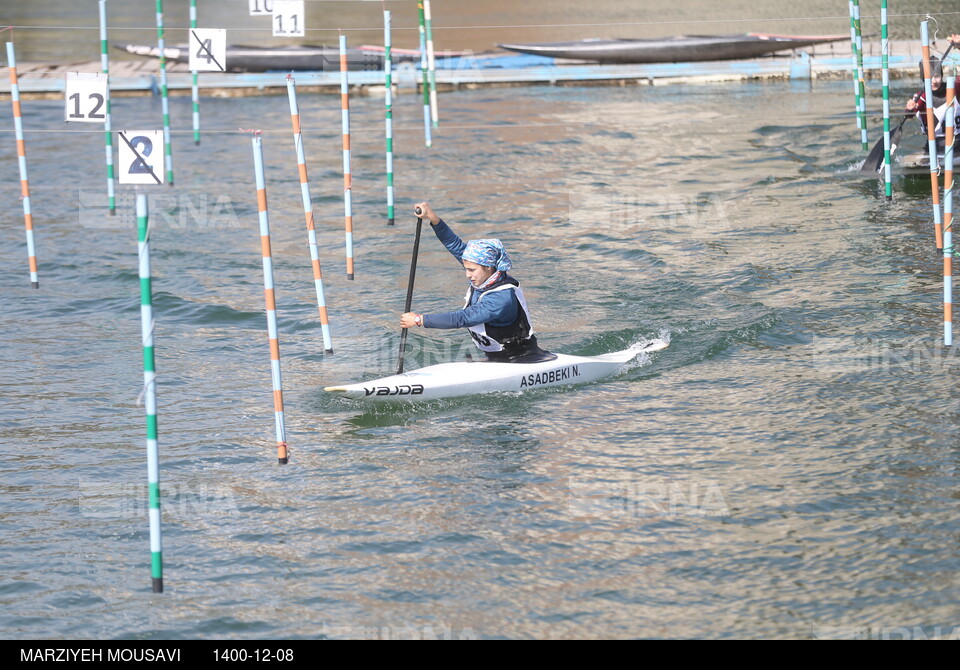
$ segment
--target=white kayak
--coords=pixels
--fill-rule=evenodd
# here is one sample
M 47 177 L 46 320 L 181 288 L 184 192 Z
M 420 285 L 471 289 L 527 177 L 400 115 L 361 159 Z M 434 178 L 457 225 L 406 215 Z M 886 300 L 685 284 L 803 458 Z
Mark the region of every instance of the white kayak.
M 552 359 L 535 362 L 456 362 L 434 365 L 405 373 L 356 384 L 326 387 L 325 391 L 353 398 L 378 402 L 421 401 L 498 392 L 520 392 L 528 390 L 593 382 L 620 373 L 636 356 L 665 349 L 670 343 L 657 339 L 633 345 L 626 350 L 590 357 L 554 354 Z

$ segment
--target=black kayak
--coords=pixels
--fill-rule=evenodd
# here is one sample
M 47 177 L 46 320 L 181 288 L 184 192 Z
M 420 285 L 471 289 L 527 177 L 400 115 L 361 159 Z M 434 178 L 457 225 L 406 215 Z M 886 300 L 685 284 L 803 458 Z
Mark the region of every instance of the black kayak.
M 533 44 L 498 44 L 501 48 L 513 51 L 556 58 L 584 60 L 605 63 L 656 63 L 746 59 L 817 44 L 849 40 L 851 36 L 791 36 L 749 33 L 744 34 L 717 36 L 682 36 L 659 39 L 586 39 L 577 41 Z
M 340 71 L 340 56 L 339 47 L 306 45 L 273 47 L 226 45 L 225 66 L 227 72 L 308 71 Z M 375 47 L 347 48 L 347 68 L 352 71 L 384 70 L 384 49 Z M 165 58 L 170 62 L 189 63 L 189 52 L 185 44 L 164 48 Z M 119 49 L 135 55 L 159 58 L 159 51 L 156 46 L 134 45 L 114 45 Z M 406 50 L 399 53 L 393 51 L 391 60 L 397 62 L 419 60 L 419 53 Z

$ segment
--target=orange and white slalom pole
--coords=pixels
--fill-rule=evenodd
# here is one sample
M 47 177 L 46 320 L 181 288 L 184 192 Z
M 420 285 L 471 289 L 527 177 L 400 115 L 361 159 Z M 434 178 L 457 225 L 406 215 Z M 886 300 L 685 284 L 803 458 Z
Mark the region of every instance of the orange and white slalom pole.
M 944 245 L 943 240 L 939 187 L 939 169 L 935 133 L 935 120 L 933 106 L 932 71 L 930 56 L 929 30 L 927 21 L 922 21 L 921 26 L 922 58 L 924 74 L 924 84 L 926 107 L 926 122 L 928 137 L 928 145 L 929 165 L 933 202 L 935 235 L 937 248 L 942 249 Z
M 297 157 L 302 199 L 308 238 L 308 244 L 312 262 L 314 281 L 325 351 L 329 353 L 333 353 L 327 309 L 325 299 L 314 217 L 303 144 L 301 124 L 297 99 L 295 81 L 292 75 L 287 75 L 287 86 L 295 147 Z
M 945 169 L 944 192 L 944 231 L 943 235 L 944 289 L 944 344 L 948 346 L 953 344 L 952 319 L 952 259 L 953 255 L 952 240 L 953 196 L 954 178 L 953 167 L 955 130 L 955 121 L 954 100 L 955 96 L 953 83 L 956 79 L 956 69 L 955 67 L 948 86 L 945 137 L 945 148 L 944 159 Z
M 32 213 L 26 160 L 26 156 L 21 111 L 15 53 L 13 42 L 7 42 L 6 46 L 10 76 L 12 108 L 13 112 L 20 178 L 21 182 L 21 197 L 24 215 L 31 284 L 33 288 L 39 288 L 38 270 L 33 231 Z
M 353 229 L 352 196 L 352 183 L 350 157 L 349 88 L 348 90 L 346 37 L 341 34 L 339 39 L 341 79 L 342 126 L 343 150 L 344 196 L 346 252 L 347 280 L 354 280 Z
M 282 383 L 274 285 L 269 223 L 265 185 L 262 145 L 262 139 L 258 130 L 252 138 L 260 229 L 269 343 L 270 347 L 276 431 L 278 447 L 278 459 L 280 464 L 288 463 L 288 447 L 285 440 L 285 427 L 283 406 Z

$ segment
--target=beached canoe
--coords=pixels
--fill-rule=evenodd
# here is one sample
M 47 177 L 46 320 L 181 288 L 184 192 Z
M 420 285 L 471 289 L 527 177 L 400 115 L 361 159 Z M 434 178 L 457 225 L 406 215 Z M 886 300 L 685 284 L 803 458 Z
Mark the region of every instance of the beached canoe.
M 483 361 L 443 363 L 401 374 L 354 384 L 326 387 L 324 391 L 356 399 L 375 402 L 415 402 L 471 395 L 482 395 L 500 392 L 515 392 L 593 382 L 612 376 L 624 370 L 630 362 L 642 354 L 647 354 L 665 349 L 669 342 L 655 339 L 637 344 L 625 350 L 597 356 L 579 356 L 556 354 L 536 358 L 533 362 L 495 362 Z
M 270 47 L 226 45 L 225 66 L 227 72 L 308 71 L 340 71 L 340 47 L 315 46 L 309 45 Z M 380 47 L 358 47 L 346 49 L 348 69 L 352 71 L 384 70 L 384 49 Z M 189 63 L 189 52 L 185 44 L 164 48 L 165 58 L 170 62 Z M 158 58 L 159 50 L 156 46 L 136 45 L 114 45 L 119 49 L 135 55 Z M 419 61 L 419 52 L 408 50 L 392 50 L 393 62 Z
M 793 36 L 749 33 L 745 34 L 714 36 L 683 36 L 659 39 L 586 39 L 577 41 L 533 44 L 498 44 L 500 48 L 523 53 L 559 58 L 585 60 L 606 63 L 651 63 L 746 59 L 818 44 L 848 40 L 850 35 L 810 36 Z

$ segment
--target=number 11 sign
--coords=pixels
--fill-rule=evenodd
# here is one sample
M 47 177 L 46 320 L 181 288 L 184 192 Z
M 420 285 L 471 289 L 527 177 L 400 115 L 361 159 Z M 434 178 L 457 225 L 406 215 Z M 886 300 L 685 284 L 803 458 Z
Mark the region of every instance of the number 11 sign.
M 289 37 L 305 35 L 304 26 L 304 0 L 274 0 L 272 18 L 273 24 L 273 36 L 282 36 Z
M 65 121 L 70 122 L 97 123 L 106 123 L 107 75 L 102 73 L 67 73 L 65 87 Z

